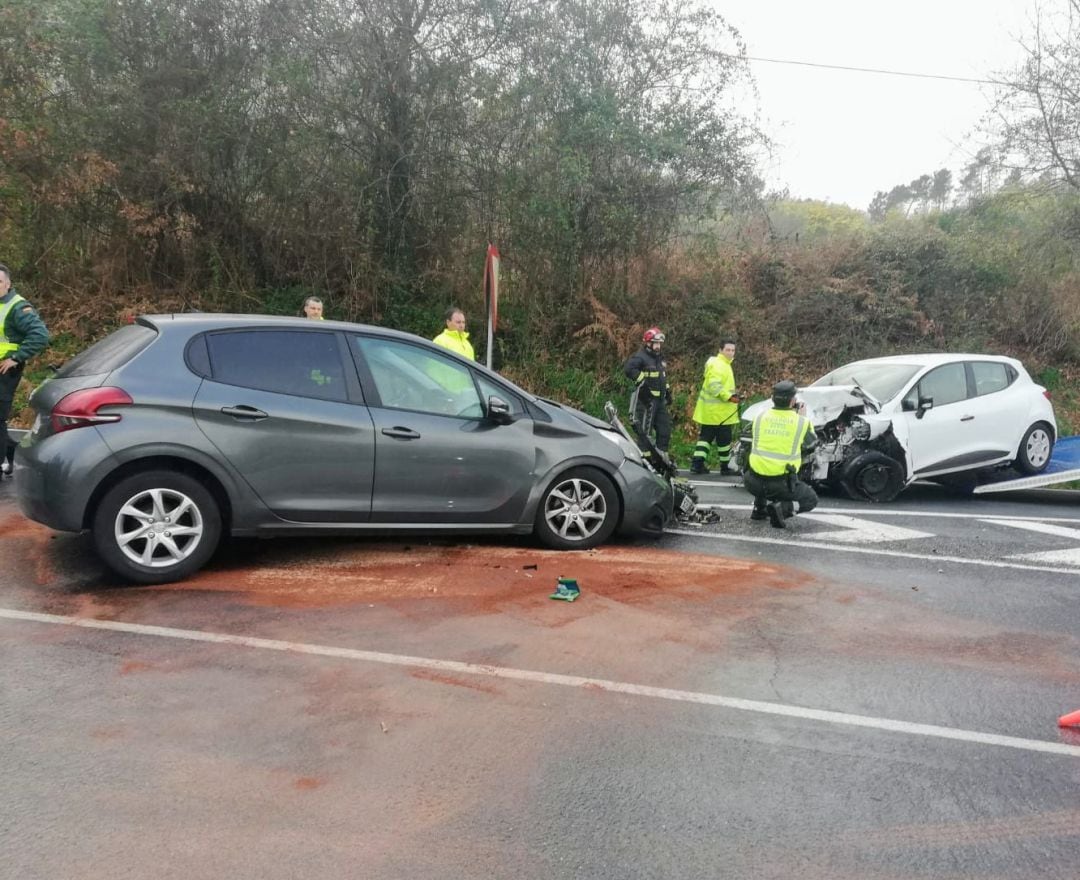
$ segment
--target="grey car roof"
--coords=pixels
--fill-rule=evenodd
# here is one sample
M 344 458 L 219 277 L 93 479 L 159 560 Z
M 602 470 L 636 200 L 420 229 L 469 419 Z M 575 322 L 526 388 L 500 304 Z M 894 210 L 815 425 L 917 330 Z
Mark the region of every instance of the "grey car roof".
M 137 320 L 150 323 L 156 326 L 165 326 L 172 324 L 199 330 L 241 326 L 279 326 L 312 329 L 313 320 L 302 316 L 281 316 L 250 314 L 194 312 L 188 313 L 149 314 L 140 316 Z M 406 332 L 380 326 L 341 321 L 326 320 L 316 322 L 320 328 L 370 332 L 413 339 L 424 338 Z
M 382 326 L 330 320 L 317 321 L 301 316 L 280 316 L 253 314 L 240 314 L 205 312 L 187 312 L 139 315 L 135 321 L 166 332 L 170 326 L 191 334 L 206 331 L 244 327 L 267 327 L 337 330 L 370 334 L 433 345 L 430 339 L 414 334 Z M 536 395 L 520 387 L 517 383 L 476 361 L 472 361 L 473 366 L 496 377 L 503 383 L 512 385 L 514 389 L 533 401 L 539 400 Z M 442 353 L 468 360 L 457 352 L 447 349 L 439 349 Z

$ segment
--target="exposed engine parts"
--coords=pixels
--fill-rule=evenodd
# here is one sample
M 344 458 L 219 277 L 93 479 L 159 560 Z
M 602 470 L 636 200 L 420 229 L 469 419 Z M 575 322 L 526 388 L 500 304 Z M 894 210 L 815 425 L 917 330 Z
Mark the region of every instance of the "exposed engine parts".
M 816 449 L 804 457 L 799 479 L 816 487 L 842 491 L 853 499 L 886 502 L 895 498 L 906 485 L 905 455 L 893 432 L 891 420 L 878 415 L 875 405 L 858 387 L 818 389 L 810 413 L 818 439 Z M 745 470 L 751 443 L 750 430 L 751 422 L 746 421 L 733 453 L 739 466 Z

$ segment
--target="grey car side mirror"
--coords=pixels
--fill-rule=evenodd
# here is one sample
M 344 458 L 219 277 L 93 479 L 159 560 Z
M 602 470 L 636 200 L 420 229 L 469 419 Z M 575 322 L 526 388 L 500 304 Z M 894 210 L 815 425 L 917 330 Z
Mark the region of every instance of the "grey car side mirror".
M 916 418 L 920 419 L 925 415 L 926 411 L 932 408 L 934 404 L 933 397 L 920 397 L 918 401 L 918 408 L 916 414 Z
M 487 415 L 488 419 L 497 424 L 509 424 L 514 420 L 511 411 L 510 405 L 504 400 L 494 395 L 488 397 L 487 406 Z

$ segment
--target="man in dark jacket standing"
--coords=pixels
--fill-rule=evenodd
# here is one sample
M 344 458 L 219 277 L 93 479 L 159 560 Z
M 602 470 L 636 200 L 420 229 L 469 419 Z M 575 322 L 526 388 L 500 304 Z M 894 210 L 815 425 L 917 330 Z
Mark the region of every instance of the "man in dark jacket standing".
M 654 428 L 656 433 L 655 445 L 662 452 L 668 452 L 671 435 L 671 421 L 666 407 L 671 401 L 671 391 L 666 379 L 666 364 L 661 355 L 661 349 L 665 339 L 664 333 L 657 327 L 652 327 L 644 332 L 642 348 L 628 359 L 624 366 L 624 374 L 637 385 L 632 396 L 631 415 L 635 429 L 641 435 L 648 437 Z M 648 455 L 647 448 L 643 454 Z
M 0 263 L 0 450 L 3 454 L 0 464 L 0 475 L 12 474 L 15 445 L 7 431 L 7 420 L 10 415 L 15 393 L 27 361 L 45 349 L 49 339 L 47 329 L 35 309 L 12 288 L 10 270 Z

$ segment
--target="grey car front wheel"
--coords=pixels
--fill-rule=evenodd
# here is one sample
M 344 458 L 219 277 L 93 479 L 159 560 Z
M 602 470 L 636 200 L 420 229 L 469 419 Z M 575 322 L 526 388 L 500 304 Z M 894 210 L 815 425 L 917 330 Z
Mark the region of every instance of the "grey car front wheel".
M 545 544 L 556 549 L 589 549 L 602 543 L 609 538 L 618 523 L 620 512 L 618 495 L 610 479 L 600 471 L 592 468 L 575 468 L 558 477 L 545 491 L 537 514 L 535 529 L 538 538 Z
M 148 584 L 163 583 L 182 579 L 202 567 L 216 549 L 221 533 L 221 518 L 216 501 L 202 483 L 186 474 L 154 471 L 134 475 L 123 480 L 106 493 L 94 515 L 93 534 L 95 545 L 104 562 L 117 573 L 134 582 Z

